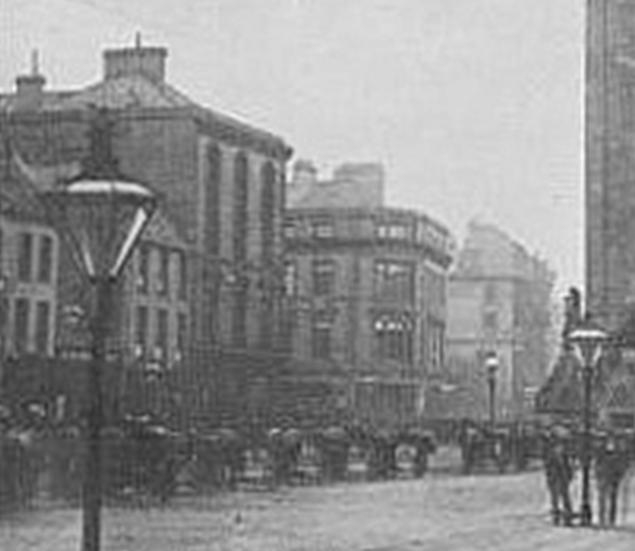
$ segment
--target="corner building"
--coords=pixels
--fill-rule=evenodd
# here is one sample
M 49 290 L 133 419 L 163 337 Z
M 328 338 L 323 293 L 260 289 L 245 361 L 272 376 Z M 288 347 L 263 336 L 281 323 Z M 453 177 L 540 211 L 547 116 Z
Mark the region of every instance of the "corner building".
M 249 361 L 268 362 L 279 345 L 279 314 L 282 246 L 281 237 L 285 164 L 292 151 L 280 137 L 195 103 L 165 81 L 167 49 L 159 47 L 145 47 L 138 43 L 135 47 L 105 50 L 103 80 L 78 90 L 47 91 L 45 79 L 34 66 L 32 74 L 17 77 L 15 93 L 0 95 L 0 105 L 13 148 L 30 168 L 71 176 L 77 173 L 77 165 L 88 153 L 87 133 L 96 109 L 105 109 L 112 128 L 112 149 L 122 175 L 149 185 L 162 198 L 162 213 L 173 234 L 149 256 L 156 282 L 149 282 L 152 290 L 173 269 L 187 279 L 185 290 L 188 314 L 186 335 L 177 338 L 185 341 L 178 362 L 188 375 L 203 417 L 213 410 L 216 421 L 224 414 L 221 410 L 232 403 L 233 394 L 240 394 L 240 381 L 232 380 L 232 364 Z M 158 315 L 153 323 L 141 313 L 150 296 L 161 302 L 160 292 L 148 294 L 136 289 L 137 302 L 119 344 L 125 358 L 136 359 L 145 331 L 141 326 L 152 323 L 160 333 Z M 137 271 L 131 279 L 143 278 L 148 267 L 140 257 L 148 248 L 140 247 L 132 264 Z M 185 268 L 175 268 L 179 261 L 166 253 L 183 249 Z M 182 306 L 175 303 L 174 314 L 182 312 Z M 166 338 L 173 343 L 177 337 L 173 335 Z M 195 399 L 184 398 L 186 404 Z
M 424 384 L 430 374 L 443 369 L 446 319 L 446 273 L 451 260 L 452 238 L 445 227 L 419 211 L 386 207 L 383 198 L 383 168 L 375 164 L 345 164 L 335 170 L 332 181 L 319 181 L 311 163 L 297 160 L 288 190 L 289 206 L 285 222 L 287 275 L 286 298 L 289 342 L 295 356 L 340 367 L 348 383 L 348 410 L 355 420 L 388 427 L 404 426 L 417 420 L 422 413 Z
M 498 418 L 517 419 L 532 412 L 535 393 L 546 379 L 552 355 L 553 331 L 551 321 L 551 296 L 556 276 L 544 260 L 528 252 L 525 247 L 494 225 L 473 221 L 469 224 L 466 239 L 458 255 L 456 265 L 450 275 L 448 297 L 448 358 L 446 375 L 431 390 L 429 397 L 430 413 L 435 416 L 461 418 L 487 418 L 489 406 L 487 374 L 485 363 L 488 354 L 495 353 L 499 361 L 499 368 L 496 374 L 495 409 Z M 453 384 L 444 388 L 443 383 Z

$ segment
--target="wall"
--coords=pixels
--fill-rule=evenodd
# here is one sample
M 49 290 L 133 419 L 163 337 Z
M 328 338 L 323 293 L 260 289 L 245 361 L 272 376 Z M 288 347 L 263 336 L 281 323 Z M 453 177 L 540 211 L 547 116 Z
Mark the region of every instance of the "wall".
M 633 150 L 635 143 L 635 74 L 632 61 L 635 57 L 635 2 L 631 0 L 616 2 L 590 0 L 588 14 L 588 26 L 585 121 L 586 125 L 585 159 L 586 211 L 586 290 L 590 308 L 607 328 L 615 329 L 624 319 L 626 302 L 635 299 L 635 250 L 634 246 L 635 228 L 631 214 L 635 205 L 635 193 L 629 183 L 635 168 Z

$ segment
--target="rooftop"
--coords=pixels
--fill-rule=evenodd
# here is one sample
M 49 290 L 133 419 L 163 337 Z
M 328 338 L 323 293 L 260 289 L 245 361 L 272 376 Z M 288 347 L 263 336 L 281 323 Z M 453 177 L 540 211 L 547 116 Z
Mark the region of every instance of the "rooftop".
M 219 124 L 241 133 L 247 133 L 259 139 L 274 143 L 278 147 L 291 151 L 279 136 L 252 126 L 234 117 L 223 114 L 198 104 L 165 81 L 165 60 L 167 53 L 166 48 L 141 46 L 139 40 L 134 48 L 109 49 L 104 52 L 104 76 L 101 81 L 76 90 L 49 90 L 45 88 L 46 79 L 41 75 L 35 61 L 30 75 L 19 75 L 16 80 L 16 92 L 0 94 L 0 111 L 14 113 L 22 111 L 31 112 L 57 113 L 99 107 L 115 110 L 151 109 L 156 110 L 185 110 L 203 124 Z

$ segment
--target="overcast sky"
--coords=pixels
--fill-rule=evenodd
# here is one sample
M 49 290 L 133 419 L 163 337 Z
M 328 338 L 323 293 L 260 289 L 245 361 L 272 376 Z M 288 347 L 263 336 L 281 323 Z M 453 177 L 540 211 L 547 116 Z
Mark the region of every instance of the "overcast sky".
M 296 157 L 311 158 L 325 174 L 342 161 L 382 161 L 387 169 L 387 199 L 394 205 L 420 209 L 441 220 L 460 238 L 470 217 L 496 223 L 527 246 L 547 258 L 558 274 L 561 288 L 583 280 L 582 106 L 583 0 L 19 0 L 0 0 L 0 88 L 10 90 L 17 73 L 28 71 L 31 49 L 40 50 L 40 65 L 49 87 L 66 88 L 85 85 L 101 77 L 101 50 L 105 47 L 133 44 L 135 31 L 141 31 L 144 43 L 168 47 L 168 80 L 191 98 L 283 136 L 294 149 Z

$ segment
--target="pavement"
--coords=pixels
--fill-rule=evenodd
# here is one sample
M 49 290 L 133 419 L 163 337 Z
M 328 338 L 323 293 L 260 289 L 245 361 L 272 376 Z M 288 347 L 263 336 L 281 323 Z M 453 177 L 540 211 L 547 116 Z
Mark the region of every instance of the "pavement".
M 543 474 L 539 471 L 501 475 L 486 473 L 464 476 L 434 471 L 422 480 L 402 480 L 372 483 L 346 483 L 325 487 L 297 487 L 271 491 L 242 491 L 205 497 L 181 496 L 165 508 L 107 508 L 103 517 L 103 551 L 381 551 L 460 550 L 515 551 L 544 550 L 581 551 L 603 549 L 614 551 L 632 551 L 635 541 L 635 511 L 621 511 L 618 528 L 612 529 L 555 527 L 551 525 Z M 79 548 L 80 516 L 78 511 L 69 509 L 51 509 L 25 513 L 0 522 L 0 549 L 10 551 L 66 551 Z M 635 486 L 635 482 L 629 486 L 630 503 L 635 503 Z M 576 480 L 571 495 L 579 496 L 579 484 Z

